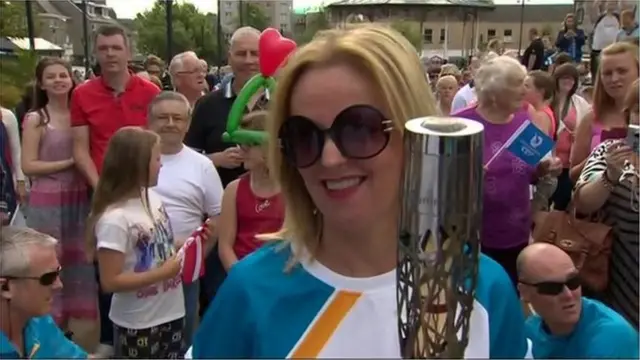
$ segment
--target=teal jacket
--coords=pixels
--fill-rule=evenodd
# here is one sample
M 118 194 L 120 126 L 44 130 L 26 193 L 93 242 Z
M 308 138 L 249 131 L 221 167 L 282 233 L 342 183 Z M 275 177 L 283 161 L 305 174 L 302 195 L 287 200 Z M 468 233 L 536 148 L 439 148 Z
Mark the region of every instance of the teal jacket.
M 15 347 L 3 332 L 0 332 L 0 359 L 16 359 L 20 358 L 39 359 L 85 359 L 89 356 L 85 351 L 66 337 L 53 320 L 51 316 L 47 315 L 29 320 L 24 331 L 24 335 L 25 353 L 21 356 Z

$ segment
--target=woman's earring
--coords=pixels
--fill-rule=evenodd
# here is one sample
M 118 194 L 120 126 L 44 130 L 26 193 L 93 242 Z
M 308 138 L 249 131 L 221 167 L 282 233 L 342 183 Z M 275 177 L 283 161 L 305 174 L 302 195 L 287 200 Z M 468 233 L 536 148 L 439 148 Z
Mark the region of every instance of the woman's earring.
M 312 212 L 313 215 L 316 216 L 318 215 L 318 209 L 316 208 L 314 208 Z

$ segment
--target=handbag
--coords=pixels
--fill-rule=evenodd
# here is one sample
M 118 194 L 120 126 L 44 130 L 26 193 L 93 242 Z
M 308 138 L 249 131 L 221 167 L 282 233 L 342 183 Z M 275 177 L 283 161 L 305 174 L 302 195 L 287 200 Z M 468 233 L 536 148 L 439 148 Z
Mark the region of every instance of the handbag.
M 574 196 L 566 212 L 554 210 L 539 215 L 540 223 L 534 228 L 532 236 L 534 242 L 544 242 L 556 245 L 567 253 L 572 259 L 579 272 L 583 285 L 589 289 L 598 292 L 605 290 L 609 281 L 609 266 L 611 249 L 613 238 L 612 228 L 600 222 L 598 217 L 589 216 L 583 220 L 576 217 L 575 205 L 579 191 L 575 191 Z

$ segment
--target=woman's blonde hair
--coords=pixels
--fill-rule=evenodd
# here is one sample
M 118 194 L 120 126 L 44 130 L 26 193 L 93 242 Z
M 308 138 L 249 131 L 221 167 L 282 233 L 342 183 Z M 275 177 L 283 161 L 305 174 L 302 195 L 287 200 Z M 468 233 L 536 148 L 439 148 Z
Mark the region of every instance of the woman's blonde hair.
M 267 122 L 268 112 L 263 110 L 254 111 L 247 114 L 242 118 L 241 123 L 241 128 L 243 129 L 260 131 L 264 131 Z
M 601 121 L 605 113 L 609 111 L 615 107 L 616 101 L 605 90 L 601 80 L 602 72 L 602 66 L 600 65 L 598 69 L 595 81 L 593 96 L 593 109 L 596 121 Z M 616 42 L 603 49 L 600 56 L 602 57 L 623 54 L 629 54 L 635 60 L 636 66 L 636 70 L 638 73 L 639 57 L 638 53 L 639 49 L 637 45 L 627 42 Z M 602 64 L 602 58 L 600 62 Z
M 462 74 L 459 68 L 454 64 L 443 64 L 440 70 L 439 77 L 440 78 L 446 76 L 453 76 L 458 82 L 461 80 Z
M 143 203 L 148 204 L 148 194 L 147 189 L 150 179 L 149 167 L 154 146 L 159 143 L 159 136 L 153 132 L 137 127 L 125 127 L 120 129 L 111 137 L 105 155 L 101 174 L 92 199 L 90 212 L 87 223 L 86 234 L 86 242 L 87 254 L 91 259 L 95 252 L 95 237 L 94 230 L 96 223 L 109 206 L 127 200 L 133 194 L 140 190 Z
M 412 45 L 400 34 L 389 27 L 369 23 L 349 26 L 343 29 L 333 29 L 320 34 L 290 57 L 287 64 L 281 71 L 277 85 L 277 89 L 271 103 L 270 116 L 267 126 L 269 137 L 268 159 L 271 172 L 280 185 L 286 206 L 283 228 L 277 233 L 264 237 L 271 239 L 283 239 L 303 249 L 314 259 L 321 235 L 322 215 L 317 210 L 297 169 L 284 160 L 279 146 L 278 131 L 290 113 L 292 90 L 303 74 L 314 69 L 330 67 L 338 64 L 352 67 L 354 72 L 360 72 L 376 86 L 372 89 L 386 102 L 380 105 L 394 123 L 394 127 L 402 134 L 405 120 L 437 114 L 434 97 L 424 76 L 422 64 Z M 291 265 L 299 259 L 300 254 L 294 254 Z

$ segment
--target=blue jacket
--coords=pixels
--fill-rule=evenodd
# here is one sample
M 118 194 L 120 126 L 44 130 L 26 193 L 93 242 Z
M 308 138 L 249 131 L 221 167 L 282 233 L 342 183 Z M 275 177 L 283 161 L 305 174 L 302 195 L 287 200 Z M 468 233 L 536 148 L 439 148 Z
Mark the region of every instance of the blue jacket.
M 569 54 L 573 58 L 575 62 L 581 62 L 583 54 L 583 47 L 585 44 L 585 32 L 581 29 L 575 29 L 576 36 L 572 38 L 566 38 L 565 36 L 566 30 L 561 30 L 558 34 L 556 42 L 556 46 L 561 52 L 565 52 Z
M 2 331 L 0 334 L 0 359 L 15 359 L 19 358 L 40 359 L 85 359 L 89 356 L 84 350 L 67 338 L 54 322 L 50 315 L 29 319 L 24 331 L 24 337 L 25 353 L 22 357 L 13 344 Z

